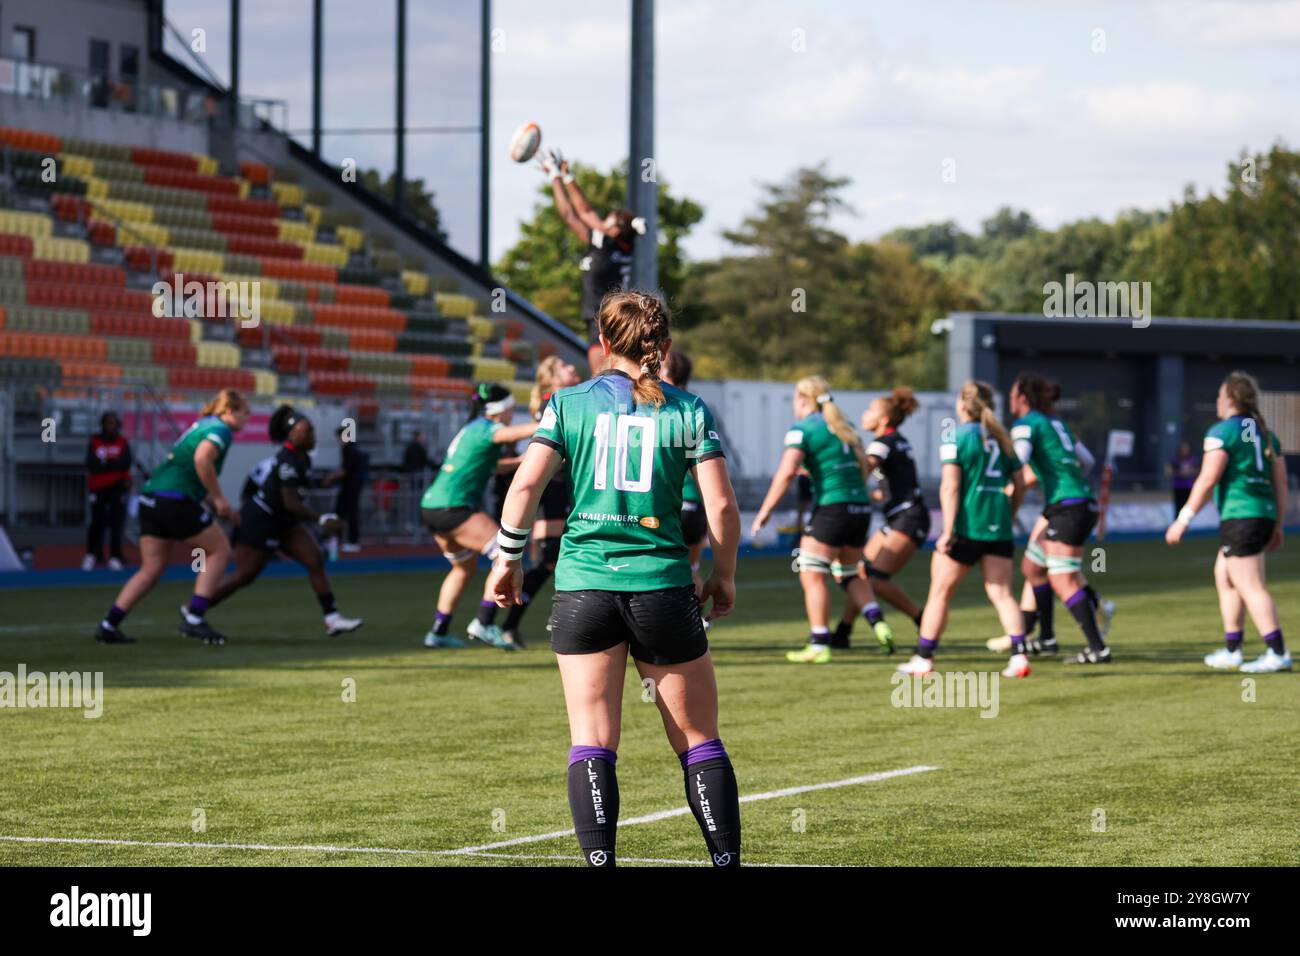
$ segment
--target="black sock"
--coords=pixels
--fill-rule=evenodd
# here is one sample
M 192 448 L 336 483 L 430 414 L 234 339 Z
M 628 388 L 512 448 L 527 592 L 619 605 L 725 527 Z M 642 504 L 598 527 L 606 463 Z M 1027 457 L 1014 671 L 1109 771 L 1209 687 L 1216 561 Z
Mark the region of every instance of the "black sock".
M 1033 586 L 1032 590 L 1036 605 L 1037 617 L 1037 623 L 1039 627 L 1039 637 L 1043 640 L 1054 640 L 1054 605 L 1055 597 L 1050 583 L 1045 583 L 1041 585 Z M 1027 634 L 1030 629 L 1027 623 Z
M 568 790 L 570 806 L 578 842 L 589 867 L 615 867 L 615 843 L 619 804 L 618 786 L 615 769 L 616 753 L 608 748 L 589 746 L 576 746 L 571 748 L 568 772 Z
M 489 626 L 493 624 L 498 608 L 495 602 L 485 600 L 480 602 L 480 607 L 476 616 L 476 620 L 481 624 L 485 626 Z
M 186 608 L 187 613 L 201 620 L 202 620 L 211 605 L 211 599 L 197 595 L 192 596 Z
M 1105 650 L 1105 645 L 1098 629 L 1093 605 L 1085 589 L 1080 589 L 1066 601 L 1066 605 L 1074 616 L 1085 636 L 1091 649 L 1097 652 Z
M 1283 655 L 1286 651 L 1282 631 L 1279 629 L 1263 636 L 1264 643 L 1278 655 Z
M 1095 608 L 1100 607 L 1101 602 L 1098 594 L 1090 584 L 1085 584 L 1084 589 L 1094 607 Z
M 128 612 L 113 604 L 110 608 L 104 619 L 111 627 L 117 627 L 124 619 Z
M 337 612 L 337 608 L 334 595 L 331 591 L 324 594 L 317 594 L 316 596 L 322 611 L 323 615 L 329 615 Z
M 714 739 L 691 748 L 678 756 L 684 768 L 686 794 L 689 806 L 700 828 L 716 868 L 731 868 L 740 866 L 741 827 L 738 788 L 733 767 L 720 740 Z
M 920 628 L 924 610 L 924 606 L 921 606 L 913 618 L 915 624 L 918 629 Z
M 832 646 L 838 646 L 842 647 L 847 646 L 850 639 L 853 626 L 852 622 L 841 621 L 837 625 L 836 629 L 833 634 L 831 641 Z
M 452 619 L 452 614 L 436 611 L 433 633 L 438 636 L 446 636 L 449 631 L 450 623 Z
M 525 573 L 522 584 L 522 595 L 523 605 L 512 605 L 503 624 L 503 631 L 515 631 L 525 611 L 535 595 L 539 592 L 551 575 L 552 570 L 543 564 L 535 567 Z
M 1037 610 L 1024 610 L 1022 607 L 1022 612 L 1024 619 L 1024 627 L 1026 635 L 1031 635 L 1035 630 L 1038 619 L 1038 614 Z

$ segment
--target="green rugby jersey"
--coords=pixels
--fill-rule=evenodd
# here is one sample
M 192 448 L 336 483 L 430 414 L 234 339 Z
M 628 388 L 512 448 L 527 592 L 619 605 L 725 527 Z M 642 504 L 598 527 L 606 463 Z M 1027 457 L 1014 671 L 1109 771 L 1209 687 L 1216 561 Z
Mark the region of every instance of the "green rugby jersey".
M 1075 441 L 1066 424 L 1059 418 L 1034 410 L 1015 422 L 1010 434 L 1023 463 L 1031 467 L 1042 488 L 1047 504 L 1054 504 L 1066 499 L 1093 499 L 1093 492 L 1081 469 L 1075 448 Z M 1023 443 L 1029 444 L 1027 455 Z
M 1257 425 L 1253 418 L 1237 415 L 1216 423 L 1207 430 L 1203 447 L 1206 452 L 1220 450 L 1227 452 L 1227 466 L 1216 487 L 1216 503 L 1222 520 L 1245 518 L 1277 519 L 1276 497 L 1272 480 L 1272 461 L 1265 456 Z M 1275 455 L 1281 455 L 1280 443 L 1275 433 L 1269 431 L 1269 443 Z
M 564 456 L 570 477 L 573 507 L 566 524 L 555 574 L 555 590 L 653 591 L 692 583 L 689 555 L 680 527 L 684 480 L 693 465 L 724 454 L 710 412 L 699 397 L 663 382 L 664 405 L 637 405 L 632 394 L 633 380 L 620 370 L 608 370 L 583 383 L 560 391 L 551 398 L 532 441 L 548 446 Z
M 821 413 L 815 412 L 796 422 L 786 433 L 784 442 L 785 448 L 796 448 L 804 453 L 803 465 L 810 474 L 815 505 L 843 503 L 866 503 L 870 501 L 863 471 L 851 446 L 841 441 L 830 429 Z
M 487 484 L 494 474 L 505 447 L 503 443 L 492 442 L 493 436 L 504 424 L 479 416 L 461 428 L 448 447 L 446 458 L 437 475 L 422 497 L 421 507 L 432 509 L 457 507 L 480 508 Z
M 228 425 L 216 416 L 207 416 L 199 419 L 176 441 L 167 457 L 151 474 L 143 489 L 144 493 L 168 492 L 181 494 L 194 501 L 203 501 L 209 493 L 198 477 L 194 462 L 194 456 L 202 442 L 209 441 L 217 447 L 218 451 L 214 469 L 219 476 L 234 435 Z
M 940 456 L 942 463 L 959 465 L 961 472 L 961 494 L 959 508 L 953 529 L 955 534 L 964 538 L 987 541 L 1004 541 L 1013 539 L 1011 503 L 1004 490 L 1010 478 L 1011 462 L 991 435 L 987 435 L 980 424 L 969 421 L 958 428 L 953 442 L 941 444 Z

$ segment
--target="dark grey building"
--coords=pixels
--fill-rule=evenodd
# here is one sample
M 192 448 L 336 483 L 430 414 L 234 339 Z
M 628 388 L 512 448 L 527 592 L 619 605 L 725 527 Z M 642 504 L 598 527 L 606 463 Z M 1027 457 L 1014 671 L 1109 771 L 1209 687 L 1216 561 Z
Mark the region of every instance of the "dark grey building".
M 1215 399 L 1221 379 L 1238 368 L 1257 376 L 1266 400 L 1261 410 L 1291 456 L 1293 474 L 1300 449 L 1300 323 L 1197 319 L 1155 318 L 1142 328 L 1127 319 L 1065 318 L 987 313 L 954 313 L 949 316 L 948 387 L 955 392 L 968 377 L 993 383 L 1004 400 L 1017 374 L 1033 370 L 1062 384 L 1063 398 L 1058 410 L 1090 449 L 1102 455 L 1109 429 L 1129 429 L 1137 435 L 1133 459 L 1119 461 L 1117 480 L 1124 485 L 1159 483 L 1180 439 L 1185 438 L 1196 448 L 1204 431 L 1215 419 Z

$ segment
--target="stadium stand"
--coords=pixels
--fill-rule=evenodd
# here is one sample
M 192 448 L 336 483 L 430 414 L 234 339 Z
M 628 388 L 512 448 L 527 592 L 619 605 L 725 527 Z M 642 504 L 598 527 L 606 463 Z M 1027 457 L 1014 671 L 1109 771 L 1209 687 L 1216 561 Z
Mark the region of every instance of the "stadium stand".
M 68 138 L 34 130 L 0 127 L 0 152 L 11 192 L 0 195 L 0 365 L 7 379 L 49 389 L 87 381 L 140 381 L 172 400 L 233 385 L 271 401 L 279 397 L 335 396 L 370 397 L 390 402 L 468 395 L 475 381 L 504 381 L 524 398 L 537 350 L 517 321 L 492 321 L 474 297 L 436 288 L 436 282 L 359 228 L 359 218 L 329 206 L 329 193 L 301 188 L 289 172 L 246 160 L 227 172 L 210 156 Z M 189 308 L 188 296 L 153 295 L 156 282 L 171 284 L 176 274 L 205 288 L 256 289 L 257 324 L 245 323 L 232 309 Z

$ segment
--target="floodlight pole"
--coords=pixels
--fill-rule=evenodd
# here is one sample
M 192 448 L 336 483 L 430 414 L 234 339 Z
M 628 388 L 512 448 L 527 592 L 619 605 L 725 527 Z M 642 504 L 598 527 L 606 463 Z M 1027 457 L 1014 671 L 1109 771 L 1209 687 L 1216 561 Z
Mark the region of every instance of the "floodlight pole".
M 239 120 L 240 72 L 241 38 L 241 26 L 240 19 L 241 7 L 240 0 L 230 0 L 230 77 L 229 100 L 229 115 L 232 128 L 238 130 Z
M 405 204 L 404 190 L 405 178 L 405 137 L 406 113 L 405 92 L 406 18 L 407 9 L 406 0 L 397 0 L 396 16 L 397 20 L 396 81 L 396 140 L 394 182 L 394 205 L 399 216 L 403 213 Z
M 647 231 L 636 240 L 631 279 L 633 287 L 653 290 L 658 288 L 657 257 L 657 162 L 654 156 L 654 0 L 631 0 L 631 78 L 629 159 L 627 185 L 628 207 L 645 221 Z
M 323 0 L 313 0 L 312 23 L 312 152 L 319 160 L 321 153 L 322 99 Z
M 489 237 L 490 203 L 490 170 L 491 164 L 490 139 L 491 85 L 491 64 L 490 59 L 492 51 L 491 0 L 481 0 L 480 97 L 480 159 L 479 264 L 485 270 L 490 271 L 489 259 L 490 249 Z

